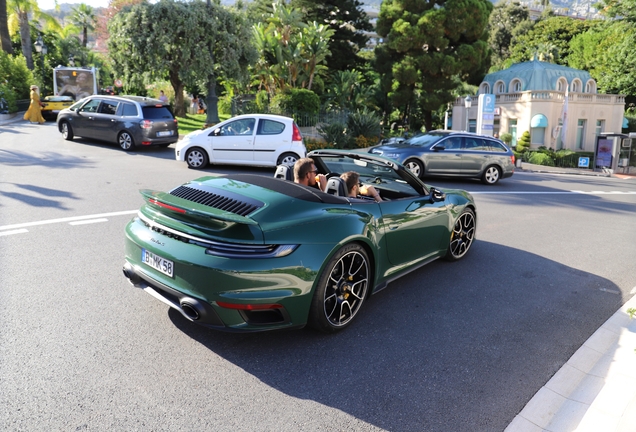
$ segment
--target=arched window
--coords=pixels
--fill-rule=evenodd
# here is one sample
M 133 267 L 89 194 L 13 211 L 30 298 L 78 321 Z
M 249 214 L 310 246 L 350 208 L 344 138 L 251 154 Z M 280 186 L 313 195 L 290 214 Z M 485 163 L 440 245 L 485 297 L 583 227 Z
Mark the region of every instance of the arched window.
M 559 79 L 557 82 L 557 86 L 556 90 L 558 91 L 565 92 L 567 85 L 567 80 L 564 78 L 559 78 Z
M 511 82 L 510 87 L 511 91 L 514 92 L 521 92 L 522 90 L 522 84 L 520 80 L 519 79 L 515 79 Z
M 490 92 L 490 85 L 487 83 L 485 82 L 481 84 L 480 93 L 481 94 L 489 94 Z
M 498 81 L 495 85 L 495 92 L 496 94 L 505 93 L 505 85 L 503 81 Z
M 574 79 L 572 82 L 570 90 L 572 92 L 581 92 L 582 90 L 582 84 L 580 80 L 578 79 Z
M 587 93 L 596 93 L 596 84 L 594 80 L 591 79 L 587 81 L 585 91 Z

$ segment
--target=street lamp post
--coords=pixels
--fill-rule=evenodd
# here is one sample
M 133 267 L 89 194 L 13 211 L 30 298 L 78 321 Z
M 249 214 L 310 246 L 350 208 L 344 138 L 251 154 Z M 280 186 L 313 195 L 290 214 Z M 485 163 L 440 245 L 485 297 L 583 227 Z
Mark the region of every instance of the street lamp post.
M 466 132 L 470 131 L 469 130 L 469 109 L 471 108 L 472 104 L 472 99 L 469 94 L 465 99 L 465 103 L 466 127 Z
M 36 52 L 41 54 L 42 74 L 42 87 L 41 96 L 45 95 L 44 94 L 44 82 L 45 78 L 44 63 L 44 56 L 47 54 L 48 50 L 47 46 L 43 43 L 42 36 L 40 35 L 34 44 L 34 45 Z

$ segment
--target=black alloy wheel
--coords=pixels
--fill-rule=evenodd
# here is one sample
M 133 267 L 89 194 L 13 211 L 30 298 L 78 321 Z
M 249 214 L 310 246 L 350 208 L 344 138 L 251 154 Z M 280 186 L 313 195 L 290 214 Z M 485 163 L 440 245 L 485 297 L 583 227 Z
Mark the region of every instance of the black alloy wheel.
M 464 257 L 474 242 L 476 231 L 476 221 L 475 214 L 470 208 L 466 208 L 457 219 L 451 233 L 450 241 L 445 258 L 449 261 L 456 261 Z

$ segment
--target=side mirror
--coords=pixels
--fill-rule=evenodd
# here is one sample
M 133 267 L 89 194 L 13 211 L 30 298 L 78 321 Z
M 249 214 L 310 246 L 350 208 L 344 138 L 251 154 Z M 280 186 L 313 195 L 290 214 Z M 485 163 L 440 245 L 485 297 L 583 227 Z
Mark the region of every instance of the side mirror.
M 217 136 L 221 135 L 221 129 L 219 128 L 215 128 L 217 129 L 214 129 L 211 135 Z
M 444 192 L 431 186 L 430 191 L 430 199 L 431 203 L 439 202 L 444 201 L 446 197 Z
M 432 147 L 432 150 L 435 151 L 444 151 L 445 149 L 446 148 L 442 145 L 436 145 Z

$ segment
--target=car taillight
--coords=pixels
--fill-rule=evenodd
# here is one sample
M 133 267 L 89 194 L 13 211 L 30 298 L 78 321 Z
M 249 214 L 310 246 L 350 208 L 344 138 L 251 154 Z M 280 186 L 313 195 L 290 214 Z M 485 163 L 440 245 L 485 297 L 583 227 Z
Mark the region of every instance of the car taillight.
M 302 141 L 302 136 L 298 127 L 294 122 L 293 127 L 292 141 Z
M 174 121 L 175 125 L 178 125 L 178 122 L 177 118 L 174 118 Z
M 144 129 L 147 128 L 151 128 L 153 123 L 151 120 L 142 120 L 140 123 L 140 127 Z
M 515 155 L 513 155 L 515 154 L 511 155 L 511 159 L 513 166 L 515 163 Z

